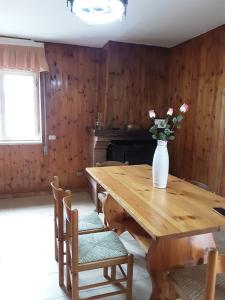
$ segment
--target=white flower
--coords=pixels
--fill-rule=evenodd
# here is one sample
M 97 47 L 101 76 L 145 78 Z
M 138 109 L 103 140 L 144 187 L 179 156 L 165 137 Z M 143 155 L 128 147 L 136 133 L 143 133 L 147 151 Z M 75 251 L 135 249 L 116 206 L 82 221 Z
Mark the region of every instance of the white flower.
M 167 113 L 168 116 L 172 116 L 173 114 L 173 108 L 169 108 L 169 109 Z
M 150 118 L 155 118 L 156 116 L 155 111 L 153 110 L 149 110 L 148 114 L 149 112 L 149 115 Z
M 180 112 L 185 113 L 186 113 L 189 108 L 189 107 L 185 102 L 180 108 Z

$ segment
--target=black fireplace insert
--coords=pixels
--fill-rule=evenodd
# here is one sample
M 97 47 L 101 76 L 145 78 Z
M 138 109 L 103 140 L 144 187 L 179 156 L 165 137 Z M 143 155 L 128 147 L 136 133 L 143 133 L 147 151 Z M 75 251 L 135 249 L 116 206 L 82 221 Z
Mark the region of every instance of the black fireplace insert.
M 107 150 L 107 160 L 114 161 L 128 162 L 132 165 L 137 164 L 148 164 L 152 165 L 152 162 L 154 153 L 156 146 L 156 142 L 155 140 L 151 140 L 147 139 L 149 140 L 131 140 L 127 141 L 115 140 L 110 143 Z

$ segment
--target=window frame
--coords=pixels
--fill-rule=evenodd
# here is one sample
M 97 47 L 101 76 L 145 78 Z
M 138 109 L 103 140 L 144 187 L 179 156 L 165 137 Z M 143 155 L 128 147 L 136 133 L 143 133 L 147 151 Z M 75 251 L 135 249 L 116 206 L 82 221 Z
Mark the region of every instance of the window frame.
M 10 74 L 27 75 L 31 75 L 34 77 L 35 85 L 35 92 L 34 90 L 35 96 L 35 114 L 37 118 L 37 123 L 36 130 L 37 130 L 39 134 L 38 139 L 7 139 L 5 135 L 4 139 L 0 137 L 0 146 L 3 145 L 12 145 L 41 144 L 43 143 L 42 128 L 42 106 L 40 86 L 40 75 L 41 74 L 30 71 L 16 70 L 5 69 L 1 69 L 0 72 L 0 119 L 1 124 L 4 128 L 5 122 L 1 118 L 4 118 L 4 113 L 2 115 L 1 112 L 2 111 L 4 112 L 5 100 L 5 98 L 3 86 L 3 78 L 4 74 Z M 2 98 L 3 100 L 2 102 L 1 100 Z

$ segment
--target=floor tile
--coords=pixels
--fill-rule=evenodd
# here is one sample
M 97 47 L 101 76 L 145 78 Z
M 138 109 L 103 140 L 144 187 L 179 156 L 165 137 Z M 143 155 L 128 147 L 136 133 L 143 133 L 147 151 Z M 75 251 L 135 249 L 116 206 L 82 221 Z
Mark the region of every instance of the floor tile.
M 58 287 L 58 265 L 54 259 L 54 237 L 53 214 L 53 204 L 50 194 L 41 196 L 7 199 L 0 199 L 0 238 L 1 243 L 0 248 L 0 299 L 5 300 L 68 300 L 70 299 L 62 288 Z M 146 268 L 145 255 L 143 251 L 132 237 L 128 233 L 124 233 L 120 237 L 126 248 L 134 255 L 133 300 L 148 300 L 152 289 L 150 278 Z M 82 211 L 93 210 L 94 206 L 87 193 L 77 193 L 73 195 L 75 205 Z M 100 282 L 103 278 L 101 269 L 92 271 L 81 273 L 80 278 L 80 284 L 92 283 L 97 277 Z M 215 238 L 217 245 L 221 251 L 225 253 L 225 232 L 215 233 Z M 106 292 L 112 290 L 108 287 L 103 287 L 81 293 L 84 296 L 93 295 L 93 292 Z M 121 300 L 126 298 L 121 295 L 107 298 L 107 300 Z
M 0 252 L 0 280 L 1 284 L 0 295 L 0 299 L 7 300 L 68 300 L 69 298 L 65 291 L 58 286 L 58 265 L 54 259 L 54 237 L 53 214 L 53 203 L 50 195 L 37 196 L 21 198 L 5 199 L 0 199 L 0 236 L 4 243 L 1 243 Z M 135 256 L 134 275 L 134 288 L 133 299 L 140 300 L 139 292 L 135 294 L 136 289 L 139 291 L 143 289 L 145 294 L 149 294 L 149 284 L 146 285 L 147 293 L 143 287 L 143 282 L 149 283 L 149 276 L 145 266 L 144 253 L 133 239 L 128 233 L 124 233 L 121 238 L 128 250 L 132 252 Z M 82 211 L 92 210 L 95 208 L 87 193 L 77 193 L 73 195 L 74 205 Z M 80 284 L 95 283 L 97 276 L 99 281 L 105 280 L 102 274 L 102 270 L 94 270 L 80 274 Z M 105 292 L 116 289 L 113 287 L 103 287 L 92 290 L 83 292 L 81 296 L 93 295 L 93 293 Z M 122 295 L 106 298 L 109 300 L 121 300 L 125 298 Z

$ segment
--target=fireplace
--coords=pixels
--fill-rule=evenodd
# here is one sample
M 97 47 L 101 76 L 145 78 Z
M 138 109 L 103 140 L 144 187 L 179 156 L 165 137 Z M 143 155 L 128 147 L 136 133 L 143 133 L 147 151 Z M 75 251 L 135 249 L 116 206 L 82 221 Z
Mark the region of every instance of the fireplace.
M 127 162 L 130 164 L 148 164 L 152 165 L 152 162 L 156 144 L 154 140 L 121 140 L 123 141 L 114 140 L 108 145 L 106 156 L 107 160 L 112 161 L 116 161 Z
M 147 129 L 145 130 L 135 130 L 113 129 L 109 129 L 97 130 L 92 128 L 88 128 L 89 140 L 89 150 L 88 167 L 94 167 L 97 162 L 103 162 L 108 160 L 125 162 L 129 162 L 129 164 L 152 164 L 153 157 L 156 146 L 156 141 L 152 139 L 152 138 Z M 90 188 L 91 195 L 94 202 L 96 202 L 96 183 L 89 178 Z
M 103 162 L 107 160 L 115 160 L 123 162 L 127 161 L 131 164 L 151 164 L 156 145 L 156 141 L 152 139 L 151 135 L 149 134 L 148 130 L 124 130 L 120 129 L 100 130 L 96 130 L 92 128 L 88 128 L 89 138 L 89 155 L 88 166 L 90 167 L 95 166 L 97 162 Z

